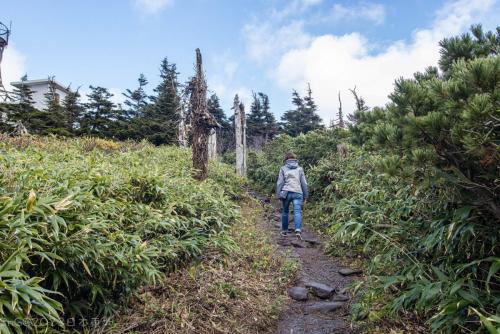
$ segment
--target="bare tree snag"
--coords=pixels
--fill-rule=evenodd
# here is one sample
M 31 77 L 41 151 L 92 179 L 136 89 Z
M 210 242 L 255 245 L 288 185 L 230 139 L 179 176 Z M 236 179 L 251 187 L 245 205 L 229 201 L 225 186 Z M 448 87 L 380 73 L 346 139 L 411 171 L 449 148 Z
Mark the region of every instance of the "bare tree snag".
M 184 102 L 181 102 L 181 105 L 179 109 L 180 116 L 179 127 L 178 136 L 179 146 L 182 147 L 187 147 L 187 136 L 186 121 L 186 117 L 185 106 Z
M 204 75 L 202 64 L 202 58 L 200 50 L 197 47 L 196 52 L 196 75 L 191 80 L 189 84 L 190 96 L 190 102 L 192 110 L 192 122 L 193 140 L 192 144 L 193 158 L 193 166 L 195 170 L 195 177 L 200 180 L 204 180 L 208 175 L 208 138 L 212 129 L 218 126 L 214 116 L 208 112 L 206 95 L 207 89 L 207 84 Z
M 235 95 L 233 108 L 235 112 L 235 131 L 236 165 L 236 171 L 237 175 L 241 176 L 246 177 L 247 169 L 247 157 L 246 134 L 246 120 L 244 108 L 244 104 L 240 103 L 238 95 Z
M 209 160 L 215 160 L 217 157 L 217 131 L 214 129 L 212 129 L 210 134 L 208 138 L 208 156 Z
M 338 113 L 339 122 L 338 120 L 338 125 L 340 128 L 344 128 L 345 126 L 344 120 L 343 117 L 342 103 L 341 101 L 340 90 L 338 93 L 339 106 Z
M 365 102 L 363 98 L 361 96 L 360 97 L 356 91 L 356 87 L 355 85 L 354 89 L 349 89 L 355 98 L 357 111 L 363 112 L 361 111 L 366 111 L 370 108 L 367 107 Z
M 340 157 L 344 158 L 347 157 L 348 153 L 348 149 L 346 145 L 342 143 L 343 144 L 337 144 L 337 153 L 338 153 Z
M 18 121 L 15 126 L 14 130 L 13 130 L 12 134 L 16 136 L 21 136 L 28 135 L 29 133 L 25 126 L 19 121 Z

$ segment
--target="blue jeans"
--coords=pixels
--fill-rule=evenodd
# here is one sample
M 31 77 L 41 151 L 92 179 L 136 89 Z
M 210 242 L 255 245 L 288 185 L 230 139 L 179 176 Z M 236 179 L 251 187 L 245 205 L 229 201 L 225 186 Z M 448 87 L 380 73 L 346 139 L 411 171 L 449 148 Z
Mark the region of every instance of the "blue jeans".
M 282 228 L 283 232 L 288 230 L 289 213 L 289 208 L 291 201 L 293 204 L 293 213 L 295 230 L 301 231 L 302 221 L 302 211 L 303 195 L 299 193 L 292 192 L 288 192 L 286 199 L 282 200 L 282 214 L 281 218 Z

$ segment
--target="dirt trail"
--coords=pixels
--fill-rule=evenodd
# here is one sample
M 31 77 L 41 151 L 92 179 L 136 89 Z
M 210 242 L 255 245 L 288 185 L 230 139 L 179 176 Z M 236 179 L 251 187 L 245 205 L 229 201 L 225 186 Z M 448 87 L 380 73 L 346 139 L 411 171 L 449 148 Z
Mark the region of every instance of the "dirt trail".
M 357 333 L 356 329 L 351 327 L 349 320 L 349 306 L 351 298 L 344 290 L 357 276 L 342 276 L 338 271 L 343 268 L 335 264 L 332 258 L 324 253 L 323 241 L 308 227 L 307 221 L 303 223 L 302 235 L 303 241 L 299 241 L 292 232 L 285 237 L 280 236 L 280 202 L 271 202 L 273 208 L 268 210 L 265 227 L 273 236 L 272 240 L 276 243 L 279 251 L 285 256 L 296 259 L 300 265 L 296 280 L 291 287 L 308 288 L 307 301 L 298 301 L 289 297 L 283 311 L 280 316 L 278 327 L 276 334 L 304 334 Z M 316 282 L 326 286 L 312 287 Z M 261 200 L 265 199 L 257 195 L 253 195 Z M 293 220 L 289 225 L 293 227 Z M 300 291 L 304 292 L 304 289 L 296 289 Z M 327 288 L 332 288 L 331 293 Z M 323 299 L 317 296 L 322 295 Z

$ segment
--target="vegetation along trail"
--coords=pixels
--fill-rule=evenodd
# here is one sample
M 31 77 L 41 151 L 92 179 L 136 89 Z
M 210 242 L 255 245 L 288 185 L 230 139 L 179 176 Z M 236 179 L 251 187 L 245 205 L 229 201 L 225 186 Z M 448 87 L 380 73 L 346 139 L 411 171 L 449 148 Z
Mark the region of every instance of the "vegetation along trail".
M 270 205 L 266 205 L 265 228 L 268 233 L 273 236 L 272 241 L 276 246 L 279 254 L 297 265 L 295 278 L 287 290 L 288 296 L 287 302 L 283 307 L 275 333 L 284 334 L 296 334 L 357 333 L 356 329 L 349 320 L 349 311 L 351 298 L 347 291 L 347 287 L 362 271 L 348 268 L 343 268 L 334 262 L 333 258 L 325 253 L 325 248 L 322 241 L 308 226 L 307 221 L 303 228 L 302 235 L 302 240 L 297 239 L 292 233 L 285 237 L 278 235 L 281 228 L 280 220 L 281 204 L 277 201 L 272 201 Z M 269 202 L 268 200 L 258 195 L 252 194 L 263 202 Z M 293 226 L 293 217 L 291 219 L 291 226 Z
M 310 85 L 305 96 L 293 91 L 293 109 L 284 113 L 279 124 L 271 113 L 268 95 L 255 92 L 248 116 L 238 94 L 234 99 L 234 120 L 226 117 L 215 94 L 207 100 L 207 87 L 199 49 L 196 58 L 196 74 L 181 91 L 176 66 L 164 59 L 161 66 L 161 82 L 150 99 L 143 89 L 145 78 L 140 79 L 138 89 L 127 93 L 126 109 L 115 107 L 106 88 L 91 86 L 88 103 L 78 102 L 78 91 L 67 96 L 62 107 L 53 91 L 46 94 L 47 110 L 37 110 L 26 84 L 13 93 L 17 103 L 0 103 L 0 334 L 36 333 L 187 334 L 355 334 L 500 334 L 500 31 L 500 27 L 488 33 L 478 24 L 466 34 L 441 40 L 439 67 L 429 67 L 410 78 L 398 78 L 385 106 L 370 108 L 355 87 L 351 91 L 356 110 L 338 110 L 338 119 L 327 127 L 320 121 Z M 280 232 L 280 204 L 273 196 L 284 153 L 293 151 L 308 180 L 302 237 Z

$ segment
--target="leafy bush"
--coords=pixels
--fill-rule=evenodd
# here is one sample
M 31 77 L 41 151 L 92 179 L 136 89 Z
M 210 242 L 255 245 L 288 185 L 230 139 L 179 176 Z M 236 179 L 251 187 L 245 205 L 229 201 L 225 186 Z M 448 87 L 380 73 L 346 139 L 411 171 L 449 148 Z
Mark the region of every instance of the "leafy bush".
M 143 284 L 153 284 L 163 272 L 171 270 L 193 257 L 200 256 L 211 241 L 239 217 L 236 208 L 228 196 L 236 194 L 242 182 L 234 176 L 230 167 L 215 163 L 211 164 L 211 178 L 201 183 L 192 178 L 190 151 L 171 147 L 154 147 L 146 143 L 118 143 L 88 138 L 64 141 L 53 138 L 36 138 L 22 139 L 3 136 L 0 145 L 0 327 L 2 333 L 19 332 L 25 329 L 33 331 L 62 327 L 62 311 L 66 317 L 97 315 L 109 316 L 122 300 Z
M 343 139 L 347 137 L 347 132 L 341 129 L 314 130 L 306 135 L 300 135 L 296 137 L 291 137 L 287 135 L 282 135 L 264 147 L 263 151 L 250 151 L 248 159 L 248 177 L 260 188 L 268 193 L 272 192 L 276 183 L 279 169 L 283 164 L 284 154 L 289 151 L 293 151 L 297 156 L 302 167 L 307 172 L 309 168 L 317 163 L 323 157 L 336 151 L 336 145 L 340 143 Z
M 340 255 L 347 250 L 363 255 L 368 267 L 367 278 L 355 287 L 361 295 L 360 302 L 355 308 L 357 318 L 368 316 L 369 320 L 391 319 L 411 312 L 424 319 L 432 332 L 449 333 L 500 333 L 500 208 L 499 177 L 500 155 L 497 147 L 500 142 L 500 61 L 497 51 L 500 47 L 500 32 L 483 34 L 481 27 L 473 27 L 474 38 L 468 35 L 445 40 L 441 43 L 442 73 L 431 67 L 424 73 L 416 73 L 413 79 L 399 79 L 386 107 L 355 111 L 348 133 L 351 146 L 347 157 L 338 156 L 333 149 L 307 135 L 301 141 L 310 143 L 321 159 L 314 156 L 302 163 L 308 167 L 308 180 L 316 195 L 312 220 L 331 237 L 331 251 Z M 253 174 L 259 185 L 270 183 L 270 173 L 276 170 L 276 159 L 268 153 L 284 150 L 283 142 L 276 141 L 256 157 L 255 164 L 259 166 Z M 471 47 L 462 48 L 461 42 Z

